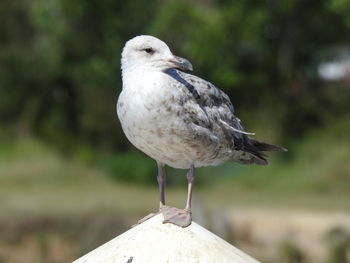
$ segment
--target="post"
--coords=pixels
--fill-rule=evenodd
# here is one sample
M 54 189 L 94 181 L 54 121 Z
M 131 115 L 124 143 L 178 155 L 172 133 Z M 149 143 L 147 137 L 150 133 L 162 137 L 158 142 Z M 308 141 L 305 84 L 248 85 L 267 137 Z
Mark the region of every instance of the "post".
M 183 228 L 170 224 L 162 224 L 163 216 L 160 214 L 134 227 L 99 247 L 73 262 L 74 263 L 173 263 L 260 263 L 254 259 L 217 236 L 194 222 L 188 228 Z

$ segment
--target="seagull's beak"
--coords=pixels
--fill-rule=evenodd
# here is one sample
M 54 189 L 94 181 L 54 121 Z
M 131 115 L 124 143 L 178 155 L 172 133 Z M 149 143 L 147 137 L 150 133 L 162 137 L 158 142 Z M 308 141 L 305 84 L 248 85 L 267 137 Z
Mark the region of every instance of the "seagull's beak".
M 173 57 L 173 58 L 169 60 L 171 67 L 173 67 L 181 70 L 188 71 L 193 71 L 193 67 L 191 63 L 186 59 L 176 56 Z

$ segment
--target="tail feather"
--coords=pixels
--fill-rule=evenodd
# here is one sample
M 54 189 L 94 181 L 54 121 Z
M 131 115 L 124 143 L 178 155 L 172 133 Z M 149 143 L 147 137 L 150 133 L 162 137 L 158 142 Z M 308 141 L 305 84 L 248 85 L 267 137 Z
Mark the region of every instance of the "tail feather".
M 249 154 L 250 158 L 249 158 L 247 163 L 254 163 L 260 165 L 267 165 L 268 163 L 266 157 L 266 156 L 262 151 L 261 149 L 260 149 L 249 140 L 247 140 L 247 142 L 242 149 L 242 150 L 248 154 Z
M 254 163 L 260 165 L 267 165 L 268 163 L 266 156 L 264 153 L 266 151 L 270 151 L 285 152 L 288 150 L 284 148 L 283 147 L 263 142 L 253 139 L 249 138 L 249 137 L 245 135 L 241 137 L 241 140 L 236 140 L 235 142 L 236 150 L 239 150 L 243 152 L 240 156 L 235 156 L 234 161 L 244 164 L 250 164 Z
M 248 159 L 244 154 L 239 160 L 235 160 L 237 161 L 244 164 L 249 164 L 254 163 L 260 165 L 267 165 L 268 163 L 266 156 L 263 152 L 268 151 L 286 152 L 288 150 L 284 148 L 276 145 L 266 143 L 252 139 L 249 138 L 244 145 L 241 150 L 245 152 L 245 153 L 249 155 Z
M 279 146 L 271 144 L 270 144 L 256 140 L 252 139 L 250 139 L 250 142 L 260 151 L 272 151 L 283 152 L 287 152 L 288 150 L 286 148 Z

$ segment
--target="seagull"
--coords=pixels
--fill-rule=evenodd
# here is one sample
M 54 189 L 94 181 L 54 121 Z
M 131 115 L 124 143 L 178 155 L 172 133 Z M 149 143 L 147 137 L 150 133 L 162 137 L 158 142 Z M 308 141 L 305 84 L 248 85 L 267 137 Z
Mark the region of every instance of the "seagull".
M 127 41 L 122 51 L 121 62 L 122 79 L 123 87 L 117 102 L 117 112 L 123 131 L 130 142 L 137 148 L 152 158 L 157 162 L 158 170 L 157 178 L 160 195 L 160 212 L 164 215 L 164 223 L 171 223 L 185 228 L 192 223 L 191 210 L 192 191 L 195 177 L 195 168 L 206 166 L 215 166 L 227 161 L 231 161 L 246 164 L 266 165 L 267 161 L 263 151 L 276 151 L 283 152 L 287 150 L 282 147 L 262 142 L 251 138 L 252 133 L 245 131 L 239 119 L 235 115 L 234 107 L 227 95 L 211 83 L 197 76 L 187 73 L 193 70 L 192 64 L 186 59 L 174 55 L 169 48 L 166 43 L 155 37 L 147 35 L 139 35 Z M 188 186 L 187 201 L 184 209 L 165 206 L 165 165 L 175 168 L 188 170 L 187 174 Z

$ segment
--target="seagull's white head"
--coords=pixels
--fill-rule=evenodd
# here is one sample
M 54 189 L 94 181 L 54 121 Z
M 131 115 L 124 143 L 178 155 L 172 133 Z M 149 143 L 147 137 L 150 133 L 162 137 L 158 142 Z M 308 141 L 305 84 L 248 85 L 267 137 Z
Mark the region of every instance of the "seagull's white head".
M 127 71 L 140 69 L 145 70 L 158 71 L 162 71 L 166 70 L 170 68 L 176 68 L 182 70 L 190 71 L 193 69 L 191 63 L 187 60 L 183 58 L 173 55 L 168 46 L 164 42 L 159 39 L 152 36 L 145 35 L 141 35 L 133 38 L 126 42 L 122 54 L 121 62 L 121 66 L 123 74 Z

